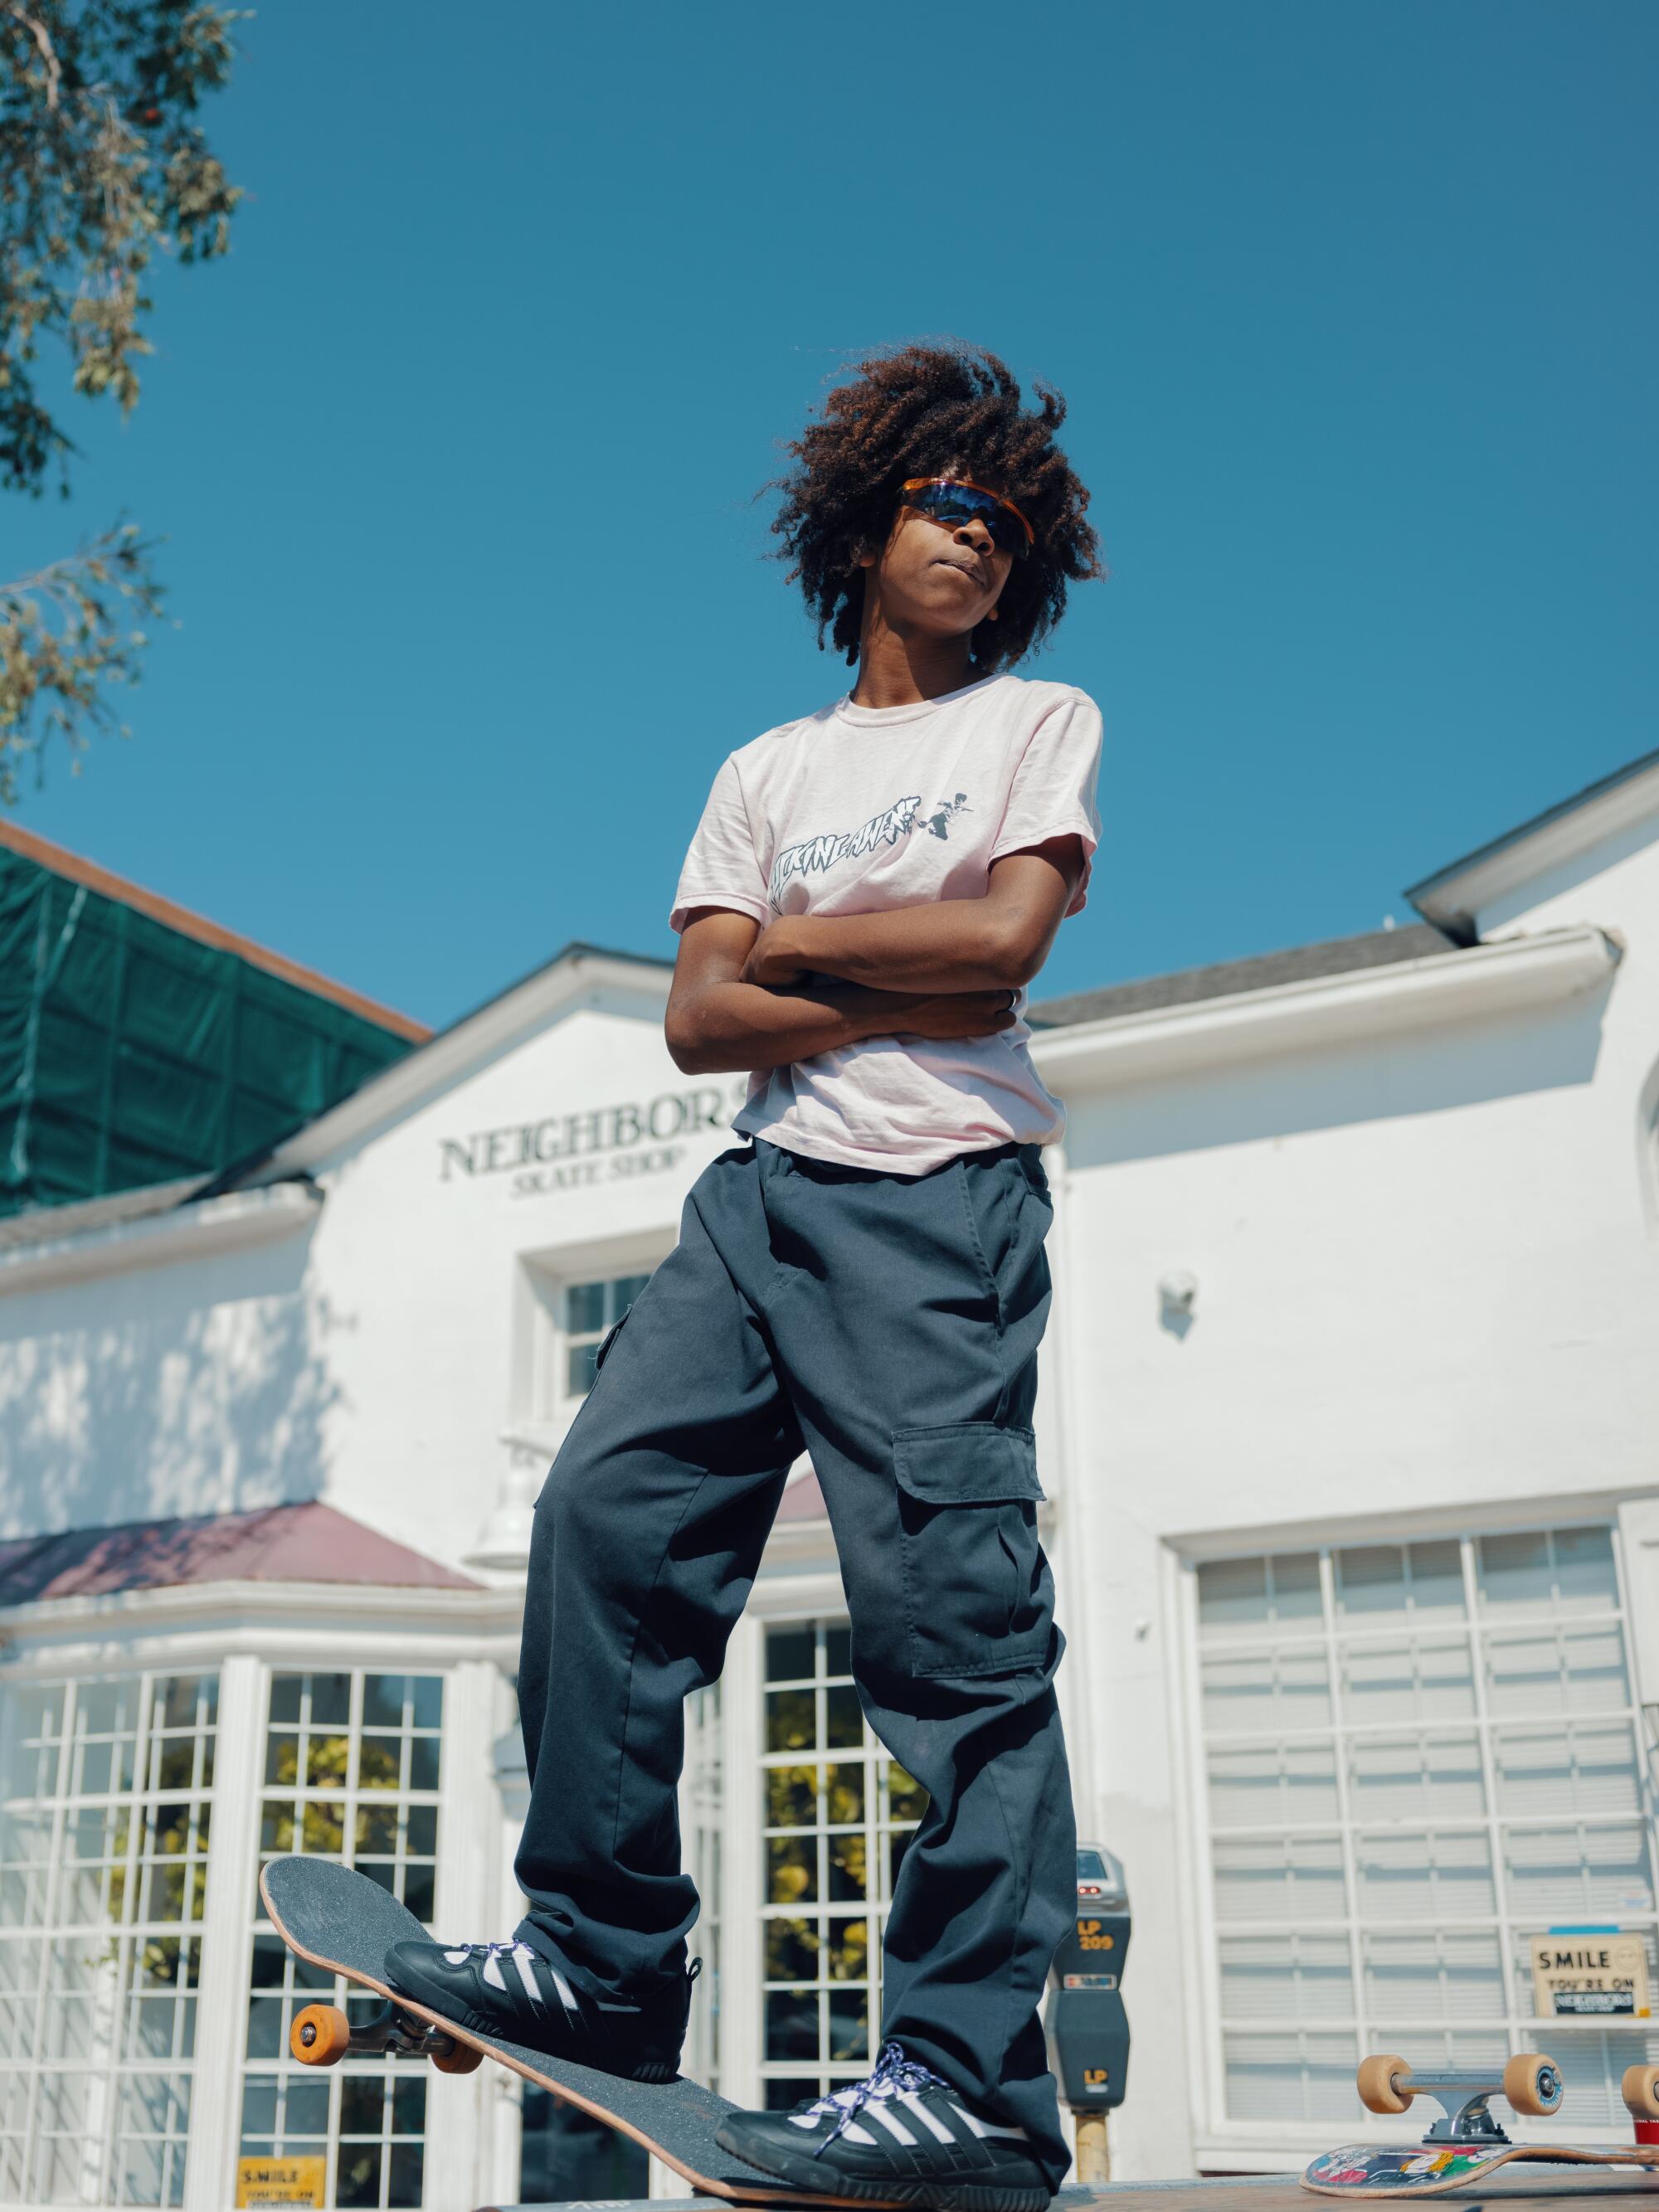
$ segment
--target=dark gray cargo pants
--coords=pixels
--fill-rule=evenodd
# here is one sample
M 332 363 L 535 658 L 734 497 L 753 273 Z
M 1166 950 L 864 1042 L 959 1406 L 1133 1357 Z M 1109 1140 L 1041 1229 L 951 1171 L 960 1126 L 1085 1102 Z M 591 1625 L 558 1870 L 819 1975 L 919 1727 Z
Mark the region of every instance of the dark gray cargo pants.
M 657 1271 L 618 1331 L 537 1504 L 519 1685 L 532 1797 L 515 1870 L 531 1907 L 519 1933 L 532 1945 L 542 1932 L 618 1992 L 682 1969 L 697 1897 L 681 1869 L 675 1789 L 683 1759 L 683 1700 L 714 1679 L 752 1583 L 790 1463 L 805 1446 L 820 1480 L 836 1540 L 852 1623 L 852 1664 L 870 1726 L 930 1798 L 900 1873 L 885 1931 L 883 2031 L 1006 2124 L 1024 2126 L 1056 2186 L 1069 2164 L 1037 2011 L 1052 1955 L 1075 1907 L 1074 1819 L 1053 1678 L 1063 1646 L 1036 1526 L 1037 1483 L 1030 1423 L 1050 1281 L 1042 1244 L 1052 1212 L 1036 1146 L 969 1152 L 919 1178 L 828 1165 L 762 1142 L 719 1157 L 690 1193 L 678 1247 Z

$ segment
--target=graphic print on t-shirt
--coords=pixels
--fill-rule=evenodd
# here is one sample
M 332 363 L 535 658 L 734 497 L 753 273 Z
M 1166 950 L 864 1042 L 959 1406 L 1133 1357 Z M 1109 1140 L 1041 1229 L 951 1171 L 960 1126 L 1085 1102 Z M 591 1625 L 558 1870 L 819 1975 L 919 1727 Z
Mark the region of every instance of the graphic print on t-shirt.
M 941 840 L 947 838 L 949 821 L 958 812 L 968 810 L 965 793 L 957 792 L 951 801 L 940 800 L 933 815 L 919 823 L 920 793 L 902 797 L 853 832 L 821 834 L 799 842 L 779 853 L 768 886 L 773 908 L 781 910 L 782 894 L 793 877 L 824 872 L 844 859 L 862 857 L 884 843 L 891 845 L 923 826 Z
M 957 792 L 953 800 L 948 802 L 941 800 L 936 811 L 923 825 L 936 837 L 945 841 L 948 836 L 948 824 L 956 814 L 968 810 L 965 793 Z
M 784 890 L 793 877 L 824 872 L 844 858 L 864 856 L 883 843 L 894 844 L 911 831 L 921 801 L 920 793 L 899 799 L 853 832 L 818 834 L 780 851 L 775 863 L 769 888 L 772 906 L 779 908 Z

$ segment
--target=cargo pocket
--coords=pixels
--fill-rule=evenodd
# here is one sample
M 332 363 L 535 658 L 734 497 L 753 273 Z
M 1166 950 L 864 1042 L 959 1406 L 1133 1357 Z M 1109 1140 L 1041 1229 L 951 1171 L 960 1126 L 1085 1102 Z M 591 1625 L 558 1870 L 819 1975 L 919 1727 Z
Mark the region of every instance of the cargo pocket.
M 921 1678 L 1000 1674 L 1043 1664 L 1051 1637 L 1053 1582 L 1036 1534 L 1036 1506 L 1043 1495 L 1036 1476 L 1033 1434 L 1030 1430 L 978 1423 L 897 1431 L 894 1437 L 894 1466 L 899 1492 L 902 1577 L 911 1674 Z
M 593 1370 L 595 1376 L 603 1366 L 616 1340 L 632 1312 L 633 1307 L 631 1302 L 623 1314 L 607 1330 L 599 1342 L 594 1355 Z

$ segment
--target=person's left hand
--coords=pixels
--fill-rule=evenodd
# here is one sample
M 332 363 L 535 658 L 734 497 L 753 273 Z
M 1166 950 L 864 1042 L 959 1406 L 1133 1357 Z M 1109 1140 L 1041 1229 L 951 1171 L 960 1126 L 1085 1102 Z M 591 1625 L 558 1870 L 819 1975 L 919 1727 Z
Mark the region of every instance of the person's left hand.
M 763 929 L 744 962 L 741 981 L 769 988 L 785 988 L 800 984 L 810 972 L 791 941 L 792 926 L 790 918 L 782 918 Z

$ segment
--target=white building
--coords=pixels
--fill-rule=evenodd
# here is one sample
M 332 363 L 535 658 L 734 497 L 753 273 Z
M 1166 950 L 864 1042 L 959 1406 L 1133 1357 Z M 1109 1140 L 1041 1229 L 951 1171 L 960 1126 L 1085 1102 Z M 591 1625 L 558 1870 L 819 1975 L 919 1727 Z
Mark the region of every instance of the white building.
M 1650 1714 L 1659 1697 L 1659 755 L 1418 886 L 1414 927 L 1051 1003 L 1035 1052 L 1072 1115 L 1054 1182 L 1056 1291 L 1038 1420 L 1068 1657 L 1061 1671 L 1081 1827 L 1125 1859 L 1136 1921 L 1125 1987 L 1136 2039 L 1115 2162 L 1126 2178 L 1285 2167 L 1359 2124 L 1351 2071 L 1366 2046 L 1468 2063 L 1541 2043 L 1565 2064 L 1575 2133 L 1620 2135 L 1620 2070 L 1659 2052 L 1649 2021 L 1537 2020 L 1527 1939 L 1593 1923 L 1656 1935 Z M 295 1972 L 258 1917 L 254 1875 L 262 1850 L 344 1851 L 459 1936 L 507 1931 L 515 1813 L 511 1683 L 529 1502 L 584 1386 L 592 1346 L 672 1241 L 684 1191 L 722 1144 L 737 1085 L 678 1075 L 661 1042 L 666 967 L 575 945 L 296 1134 L 233 1188 L 175 1187 L 22 1218 L 0 1227 L 3 1831 L 0 1882 L 0 2198 L 228 2205 L 240 2155 L 325 2154 L 339 2203 L 482 2204 L 520 2191 L 517 2084 L 365 2060 L 320 2078 L 286 2057 Z M 866 1731 L 846 1679 L 836 1566 L 810 1468 L 798 1471 L 720 1686 L 693 1714 L 685 1830 L 706 1898 L 695 2065 L 744 2102 L 865 2070 L 884 1893 L 915 1802 Z

